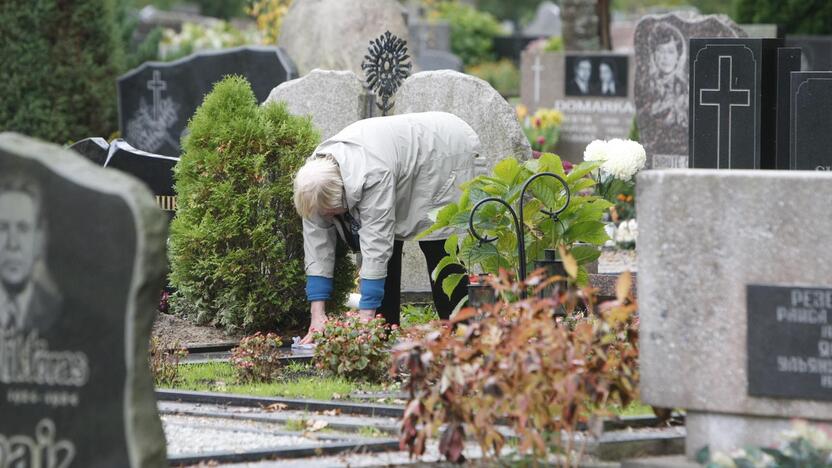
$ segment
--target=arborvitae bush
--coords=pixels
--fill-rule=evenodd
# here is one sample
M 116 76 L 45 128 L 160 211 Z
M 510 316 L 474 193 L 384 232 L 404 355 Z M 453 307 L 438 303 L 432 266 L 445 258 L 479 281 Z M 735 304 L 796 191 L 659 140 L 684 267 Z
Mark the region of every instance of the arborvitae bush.
M 117 127 L 116 78 L 123 68 L 123 52 L 118 29 L 115 21 L 113 0 L 3 0 L 0 10 L 0 88 L 0 130 L 12 130 L 62 144 L 90 136 L 108 136 Z
M 290 115 L 284 104 L 269 103 L 259 106 L 248 82 L 241 77 L 228 77 L 217 84 L 197 110 L 189 125 L 190 134 L 184 139 L 184 153 L 175 170 L 178 212 L 171 226 L 169 247 L 172 285 L 178 289 L 173 302 L 176 311 L 195 316 L 200 323 L 211 322 L 230 330 L 254 331 L 301 325 L 309 316 L 306 298 L 302 223 L 293 206 L 292 181 L 294 174 L 316 147 L 319 137 L 309 119 Z M 343 304 L 354 282 L 355 267 L 340 248 L 336 264 L 335 290 L 332 305 Z

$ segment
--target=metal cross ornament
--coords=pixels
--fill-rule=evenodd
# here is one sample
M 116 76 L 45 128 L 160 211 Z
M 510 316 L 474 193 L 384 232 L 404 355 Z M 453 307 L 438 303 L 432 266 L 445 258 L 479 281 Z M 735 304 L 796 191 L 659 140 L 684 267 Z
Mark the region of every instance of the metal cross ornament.
M 388 111 L 392 109 L 393 104 L 390 100 L 404 80 L 409 76 L 412 66 L 407 53 L 407 42 L 388 31 L 371 42 L 361 66 L 364 71 L 367 87 L 377 95 L 381 102 L 376 104 L 382 112 L 382 116 L 386 116 Z

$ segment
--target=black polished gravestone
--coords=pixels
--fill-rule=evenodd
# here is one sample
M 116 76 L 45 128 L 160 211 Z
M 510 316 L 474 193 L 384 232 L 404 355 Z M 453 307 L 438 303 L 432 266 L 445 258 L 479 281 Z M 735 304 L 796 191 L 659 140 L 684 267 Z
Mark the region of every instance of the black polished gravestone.
M 171 218 L 176 208 L 176 195 L 174 187 L 174 177 L 173 170 L 180 158 L 160 155 L 138 150 L 122 139 L 117 139 L 110 143 L 99 137 L 91 137 L 80 141 L 68 147 L 100 166 L 122 171 L 135 177 L 144 182 L 155 196 L 158 208 L 170 212 Z
M 254 93 L 259 102 L 264 101 L 274 87 L 283 82 L 298 77 L 294 65 L 282 49 L 275 47 L 246 46 L 237 48 L 200 52 L 172 62 L 148 62 L 118 78 L 119 125 L 123 138 L 133 146 L 144 151 L 171 156 L 180 156 L 180 140 L 186 130 L 188 121 L 216 82 L 228 75 L 241 75 L 250 82 Z
M 748 394 L 752 396 L 818 400 L 832 400 L 832 288 L 761 285 L 747 285 L 747 299 Z
M 774 168 L 776 164 L 776 145 L 777 49 L 784 43 L 779 39 L 690 39 L 689 168 L 730 168 L 747 169 Z
M 832 111 L 832 71 L 825 72 L 796 72 L 791 74 L 791 149 L 788 168 L 802 170 L 817 170 L 832 171 L 832 150 L 829 143 L 829 139 L 832 134 L 832 120 L 829 115 Z
M 138 150 L 125 141 L 120 139 L 114 141 L 110 144 L 108 157 L 104 164 L 106 168 L 116 169 L 134 176 L 146 184 L 156 198 L 157 206 L 164 211 L 172 213 L 176 210 L 176 194 L 174 188 L 174 168 L 180 158 L 160 155 Z
M 791 74 L 800 70 L 801 66 L 801 49 L 785 47 L 777 50 L 776 133 L 776 158 L 775 168 L 785 170 L 790 168 L 791 114 Z
M 10 132 L 0 134 L 0 227 L 0 268 L 0 457 L 1 467 L 167 467 L 165 440 L 157 410 L 148 361 L 148 343 L 160 291 L 164 285 L 166 220 L 154 206 L 151 194 L 139 181 L 126 175 L 97 167 L 74 152 Z M 5 239 L 15 239 L 18 248 L 9 249 Z
M 107 159 L 110 144 L 103 138 L 99 137 L 90 137 L 78 141 L 67 147 L 70 149 L 80 154 L 98 166 L 103 166 Z

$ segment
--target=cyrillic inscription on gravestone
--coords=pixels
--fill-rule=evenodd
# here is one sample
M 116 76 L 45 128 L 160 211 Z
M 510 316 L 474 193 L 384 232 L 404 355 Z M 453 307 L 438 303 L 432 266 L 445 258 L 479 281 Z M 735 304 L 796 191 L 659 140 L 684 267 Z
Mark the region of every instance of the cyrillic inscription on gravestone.
M 149 335 L 165 273 L 165 220 L 148 190 L 139 181 L 115 171 L 101 169 L 71 151 L 11 133 L 0 134 L 0 467 L 166 467 L 165 441 L 156 407 L 147 359 Z
M 761 285 L 747 285 L 748 394 L 752 396 L 820 400 L 832 400 L 832 288 Z
M 826 72 L 795 72 L 791 74 L 791 138 L 790 169 L 832 171 L 832 154 L 829 147 L 829 136 L 832 132 L 832 121 L 829 114 L 832 109 L 832 71 Z

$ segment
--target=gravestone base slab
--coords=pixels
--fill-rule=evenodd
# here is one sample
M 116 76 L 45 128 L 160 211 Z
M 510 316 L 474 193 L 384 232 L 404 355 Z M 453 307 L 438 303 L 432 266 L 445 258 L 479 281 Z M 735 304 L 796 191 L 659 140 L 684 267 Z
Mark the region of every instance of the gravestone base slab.
M 652 159 L 653 163 L 650 167 L 669 168 L 688 168 L 688 156 L 678 155 L 655 154 Z
M 621 468 L 702 468 L 699 464 L 689 460 L 684 456 L 662 456 L 660 457 L 650 457 L 627 460 L 621 463 Z
M 782 440 L 782 433 L 792 428 L 791 419 L 783 418 L 765 417 L 693 411 L 687 411 L 686 418 L 687 439 L 686 444 L 686 454 L 690 459 L 694 459 L 698 451 L 707 445 L 712 452 L 730 452 L 739 447 L 751 446 L 766 447 L 775 445 Z

